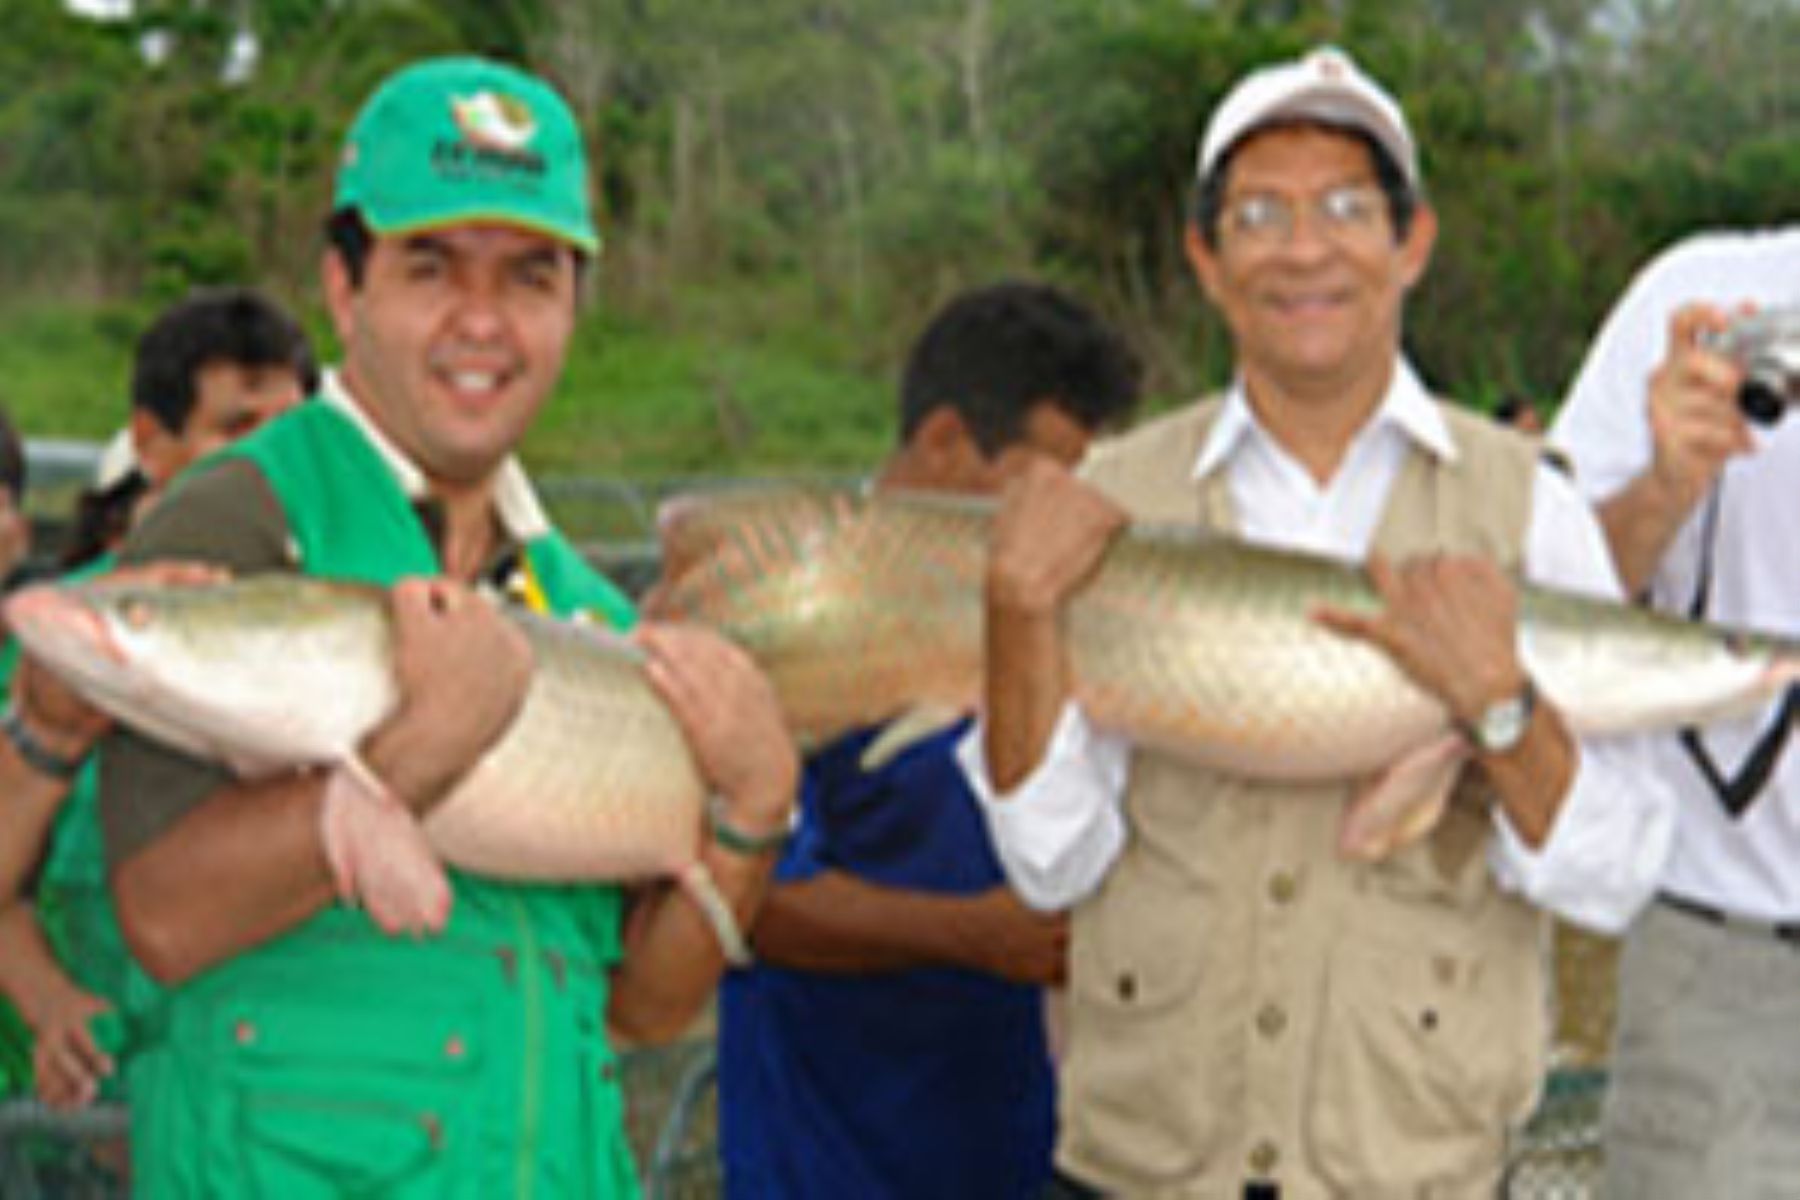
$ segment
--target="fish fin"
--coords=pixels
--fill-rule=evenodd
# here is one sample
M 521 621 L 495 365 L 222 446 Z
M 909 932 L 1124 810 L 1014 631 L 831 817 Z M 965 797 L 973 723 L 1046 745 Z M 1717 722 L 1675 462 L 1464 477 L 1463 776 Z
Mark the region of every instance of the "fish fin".
M 866 774 L 877 771 L 910 747 L 954 725 L 965 717 L 967 710 L 953 705 L 925 702 L 910 707 L 886 725 L 864 750 L 858 764 Z
M 1443 815 L 1456 779 L 1469 753 L 1466 742 L 1457 734 L 1445 734 L 1409 752 L 1361 785 L 1347 802 L 1339 827 L 1339 854 L 1348 860 L 1370 862 L 1382 860 L 1427 835 Z
M 735 967 L 747 967 L 753 963 L 754 957 L 744 933 L 728 901 L 703 863 L 696 860 L 680 871 L 678 877 L 682 887 L 695 901 L 715 934 L 726 962 Z
M 320 815 L 321 840 L 340 900 L 362 906 L 383 933 L 417 935 L 440 932 L 447 922 L 453 898 L 447 874 L 413 813 L 392 796 L 354 755 L 329 774 Z

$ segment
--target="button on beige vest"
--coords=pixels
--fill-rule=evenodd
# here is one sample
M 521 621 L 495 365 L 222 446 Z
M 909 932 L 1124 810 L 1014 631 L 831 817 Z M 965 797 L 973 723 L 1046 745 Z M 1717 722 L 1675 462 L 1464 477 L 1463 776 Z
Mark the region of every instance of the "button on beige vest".
M 1333 853 L 1344 788 L 1254 784 L 1201 770 L 1145 749 L 1133 755 L 1127 847 L 1098 892 L 1075 912 L 1059 1158 L 1063 1170 L 1113 1196 L 1240 1198 L 1246 1178 L 1279 1179 L 1284 1199 L 1493 1196 L 1508 1126 L 1530 1112 L 1542 1071 L 1547 1019 L 1540 916 L 1495 886 L 1485 861 L 1491 816 L 1475 775 L 1465 775 L 1451 810 L 1432 836 L 1378 865 L 1347 864 Z M 1459 457 L 1451 463 L 1414 448 L 1398 474 L 1375 543 L 1393 557 L 1436 549 L 1483 553 L 1514 571 L 1521 561 L 1537 457 L 1534 446 L 1478 417 L 1443 405 Z M 1223 471 L 1196 485 L 1191 468 L 1218 404 L 1212 401 L 1143 426 L 1094 454 L 1086 474 L 1138 518 L 1235 528 Z

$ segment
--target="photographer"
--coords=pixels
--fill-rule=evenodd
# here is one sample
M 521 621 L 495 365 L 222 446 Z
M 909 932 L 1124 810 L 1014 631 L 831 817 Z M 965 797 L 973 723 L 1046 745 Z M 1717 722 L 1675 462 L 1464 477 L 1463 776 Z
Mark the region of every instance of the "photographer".
M 1676 794 L 1678 830 L 1657 898 L 1630 931 L 1621 965 L 1619 1014 L 1606 1123 L 1607 1195 L 1640 1198 L 1793 1194 L 1800 1177 L 1800 1019 L 1800 753 L 1787 752 L 1795 701 L 1792 692 L 1759 716 L 1661 738 L 1658 772 Z M 1599 511 L 1623 584 L 1658 609 L 1731 625 L 1800 634 L 1800 526 L 1790 517 L 1800 472 L 1800 419 L 1791 416 L 1764 427 L 1745 416 L 1746 384 L 1785 387 L 1748 369 L 1758 357 L 1727 334 L 1753 308 L 1767 314 L 1800 306 L 1800 226 L 1784 230 L 1694 237 L 1668 250 L 1640 273 L 1603 327 L 1550 435 Z

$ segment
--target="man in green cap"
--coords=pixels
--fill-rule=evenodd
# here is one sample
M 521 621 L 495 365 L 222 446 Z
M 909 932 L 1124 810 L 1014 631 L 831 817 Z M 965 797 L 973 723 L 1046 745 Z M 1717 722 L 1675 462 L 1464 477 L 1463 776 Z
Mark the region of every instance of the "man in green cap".
M 454 873 L 448 922 L 413 937 L 388 937 L 360 909 L 337 902 L 322 833 L 375 790 L 422 814 L 444 796 L 505 728 L 521 703 L 530 657 L 520 635 L 471 589 L 487 583 L 554 613 L 632 626 L 633 608 L 549 526 L 513 451 L 558 379 L 575 319 L 578 276 L 596 248 L 582 138 L 568 109 L 542 81 L 486 60 L 421 62 L 390 77 L 364 106 L 345 145 L 323 264 L 324 293 L 344 354 L 318 396 L 218 457 L 163 502 L 126 544 L 124 560 L 197 559 L 244 573 L 285 570 L 392 584 L 401 700 L 348 764 L 249 784 L 124 731 L 103 745 L 101 799 L 120 925 L 138 961 L 160 985 L 130 1006 L 142 1046 L 131 1066 L 135 1187 L 139 1196 L 617 1196 L 635 1193 L 609 1028 L 640 1041 L 678 1035 L 711 993 L 724 962 L 718 940 L 686 895 L 664 886 L 636 895 L 627 928 L 619 887 L 516 884 Z M 750 921 L 774 856 L 750 849 L 787 824 L 797 766 L 772 693 L 747 657 L 703 631 L 643 625 L 634 634 L 709 786 L 722 798 L 702 858 L 741 924 Z

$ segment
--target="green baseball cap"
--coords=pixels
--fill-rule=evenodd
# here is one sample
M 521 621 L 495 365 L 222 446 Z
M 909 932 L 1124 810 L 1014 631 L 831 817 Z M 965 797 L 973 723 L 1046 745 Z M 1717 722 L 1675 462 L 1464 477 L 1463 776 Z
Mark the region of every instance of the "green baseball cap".
M 474 221 L 494 221 L 544 233 L 592 254 L 600 246 L 592 215 L 586 155 L 578 124 L 560 96 L 545 82 L 508 65 L 470 56 L 421 61 L 391 74 L 368 99 L 350 128 L 338 167 L 334 206 L 357 209 L 374 233 L 391 236 Z

